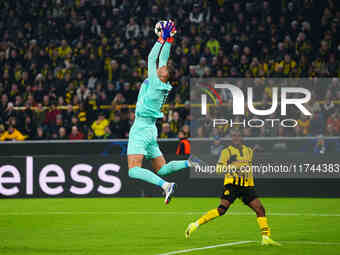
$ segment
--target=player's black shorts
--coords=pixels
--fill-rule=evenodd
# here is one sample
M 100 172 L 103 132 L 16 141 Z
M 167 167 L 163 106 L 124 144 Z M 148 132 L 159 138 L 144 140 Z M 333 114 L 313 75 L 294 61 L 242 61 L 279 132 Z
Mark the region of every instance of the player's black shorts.
M 243 203 L 247 205 L 248 204 L 256 198 L 258 197 L 254 186 L 250 187 L 244 187 L 232 184 L 228 184 L 224 186 L 224 190 L 222 195 L 221 198 L 222 199 L 228 200 L 231 204 L 232 203 L 238 198 L 242 199 Z

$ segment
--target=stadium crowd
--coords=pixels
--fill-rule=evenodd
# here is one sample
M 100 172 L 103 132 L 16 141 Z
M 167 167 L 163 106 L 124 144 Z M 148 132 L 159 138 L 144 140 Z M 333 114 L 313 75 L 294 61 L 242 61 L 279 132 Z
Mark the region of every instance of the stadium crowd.
M 126 138 L 135 117 L 133 105 L 136 101 L 140 85 L 147 76 L 147 56 L 155 40 L 154 26 L 157 21 L 171 18 L 176 21 L 177 35 L 173 46 L 169 65 L 173 71 L 171 76 L 172 92 L 169 96 L 164 118 L 159 122 L 159 137 L 166 138 L 189 136 L 191 120 L 189 98 L 189 79 L 198 77 L 340 77 L 340 3 L 335 0 L 322 1 L 310 0 L 215 0 L 209 1 L 171 0 L 139 1 L 117 0 L 21 0 L 11 1 L 0 1 L 0 140 L 86 139 Z M 299 127 L 288 132 L 284 129 L 260 130 L 260 134 L 268 136 L 285 135 L 301 136 L 310 135 L 340 135 L 340 109 L 336 101 L 340 99 L 340 83 L 334 78 L 328 85 L 312 87 L 313 99 L 310 106 L 313 110 L 313 118 L 299 117 Z M 259 89 L 259 101 L 265 101 L 271 94 L 265 85 Z M 249 128 L 243 130 L 245 135 L 260 135 L 257 131 Z M 213 134 L 223 136 L 228 133 L 228 129 L 222 129 Z M 203 135 L 209 130 L 200 130 L 198 135 Z

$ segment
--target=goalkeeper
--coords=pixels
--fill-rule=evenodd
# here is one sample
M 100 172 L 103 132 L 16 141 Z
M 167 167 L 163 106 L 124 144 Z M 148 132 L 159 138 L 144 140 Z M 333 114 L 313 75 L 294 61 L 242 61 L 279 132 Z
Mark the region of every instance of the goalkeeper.
M 161 111 L 162 106 L 166 100 L 169 93 L 172 88 L 171 84 L 168 82 L 169 74 L 167 63 L 170 53 L 171 45 L 174 39 L 173 36 L 176 32 L 175 26 L 172 21 L 162 22 L 161 32 L 161 36 L 154 45 L 148 57 L 148 77 L 143 83 L 139 92 L 136 107 L 136 118 L 130 130 L 127 150 L 129 173 L 129 177 L 145 181 L 158 186 L 164 190 L 165 194 L 165 204 L 169 203 L 175 190 L 176 184 L 165 181 L 162 177 L 194 165 L 193 159 L 186 160 L 166 162 L 159 148 L 157 141 L 158 132 L 155 124 L 158 118 L 163 118 L 163 114 Z M 152 165 L 155 172 L 142 168 L 142 165 L 144 157 L 152 160 Z M 157 69 L 157 61 L 159 55 L 159 63 Z

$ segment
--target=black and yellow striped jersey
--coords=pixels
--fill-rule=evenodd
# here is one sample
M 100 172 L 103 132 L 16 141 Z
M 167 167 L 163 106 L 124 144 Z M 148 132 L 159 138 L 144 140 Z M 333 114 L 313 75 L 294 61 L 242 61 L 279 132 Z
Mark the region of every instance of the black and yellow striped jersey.
M 254 186 L 254 178 L 252 172 L 253 149 L 245 145 L 241 145 L 239 149 L 237 146 L 230 145 L 221 152 L 217 165 L 217 172 L 225 172 L 224 185 L 232 184 L 245 187 L 249 187 Z

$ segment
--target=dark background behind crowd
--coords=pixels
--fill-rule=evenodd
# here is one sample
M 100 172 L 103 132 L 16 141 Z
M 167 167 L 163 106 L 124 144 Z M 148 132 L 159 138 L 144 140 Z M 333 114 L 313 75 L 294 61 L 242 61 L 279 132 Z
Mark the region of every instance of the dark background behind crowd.
M 169 106 L 164 109 L 164 117 L 158 124 L 160 138 L 188 137 L 190 132 L 191 117 L 189 107 L 189 79 L 197 77 L 287 77 L 340 77 L 339 55 L 340 51 L 340 2 L 335 0 L 316 1 L 312 0 L 247 0 L 215 0 L 209 1 L 171 0 L 139 1 L 117 0 L 12 0 L 0 1 L 0 140 L 85 139 L 126 138 L 135 117 L 133 108 L 142 82 L 147 76 L 147 56 L 155 40 L 154 26 L 157 21 L 172 18 L 176 23 L 177 33 L 169 64 L 173 72 L 171 79 L 173 90 L 168 99 Z M 265 130 L 242 129 L 245 136 L 259 135 L 272 136 L 340 135 L 340 110 L 337 102 L 340 98 L 340 84 L 337 78 L 324 85 L 311 87 L 313 98 L 309 106 L 313 113 L 312 117 L 299 116 L 299 126 L 289 132 L 285 129 Z M 263 83 L 258 90 L 258 101 L 265 101 L 272 96 L 269 87 Z M 213 135 L 228 136 L 229 128 L 217 130 Z M 196 135 L 205 136 L 209 130 L 200 130 Z

